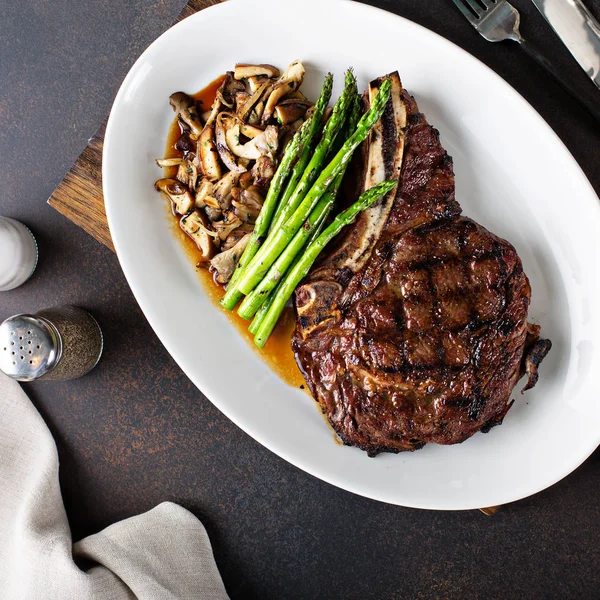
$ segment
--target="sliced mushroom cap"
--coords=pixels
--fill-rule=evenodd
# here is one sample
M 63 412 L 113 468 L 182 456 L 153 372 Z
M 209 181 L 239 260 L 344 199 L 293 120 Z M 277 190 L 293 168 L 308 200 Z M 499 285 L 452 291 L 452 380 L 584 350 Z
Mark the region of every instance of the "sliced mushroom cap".
M 248 86 L 250 90 L 250 93 L 254 93 L 258 88 L 259 86 L 268 81 L 269 77 L 265 76 L 253 76 L 248 78 Z
M 274 160 L 266 154 L 263 154 L 257 159 L 251 172 L 254 177 L 254 185 L 267 188 L 275 174 L 276 168 Z
M 203 113 L 203 118 L 206 117 L 205 122 L 204 128 L 211 126 L 214 122 L 222 108 L 222 104 L 218 96 L 213 103 L 209 114 Z
M 188 159 L 179 164 L 176 176 L 176 178 L 188 187 L 191 191 L 195 190 L 198 176 L 198 169 L 194 161 L 195 155 L 192 154 Z
M 199 114 L 198 114 L 195 101 L 188 95 L 183 92 L 176 92 L 170 96 L 170 104 L 177 114 L 179 119 L 189 128 L 192 134 L 197 137 L 201 134 L 203 126 Z
M 262 207 L 264 200 L 264 196 L 262 190 L 255 186 L 251 186 L 241 192 L 240 196 L 244 202 L 250 203 L 254 203 L 258 208 Z
M 244 144 L 240 144 L 239 140 L 241 131 L 240 125 L 236 122 L 227 129 L 225 133 L 227 144 L 232 153 L 244 159 L 255 160 L 265 153 L 272 157 L 277 150 L 278 142 L 278 129 L 274 126 L 269 126 L 263 131 L 255 137 Z
M 225 78 L 217 91 L 216 96 L 221 102 L 221 103 L 229 108 L 233 108 L 235 103 L 236 94 L 239 92 L 245 92 L 245 87 L 243 82 L 237 81 L 233 76 L 233 72 L 227 72 Z
M 248 233 L 251 233 L 253 226 L 243 225 L 234 230 L 225 240 L 221 242 L 220 251 L 223 252 L 231 248 L 242 238 Z M 250 231 L 246 231 L 248 227 L 250 227 Z
M 281 71 L 276 67 L 269 64 L 261 64 L 257 65 L 238 63 L 235 67 L 234 77 L 239 80 L 245 78 L 261 76 L 274 77 L 279 77 Z
M 225 131 L 226 142 L 228 147 L 234 155 L 245 159 L 254 160 L 260 156 L 260 152 L 254 143 L 259 136 L 258 136 L 245 144 L 240 144 L 240 127 L 237 121 L 229 124 L 230 125 Z
M 252 185 L 253 177 L 251 173 L 250 172 L 246 172 L 241 175 L 239 179 L 239 184 L 242 189 L 246 189 Z
M 285 99 L 278 104 L 275 109 L 276 118 L 281 125 L 287 125 L 303 117 L 306 113 L 311 104 L 310 102 L 304 101 L 297 99 Z
M 180 137 L 175 144 L 175 149 L 185 153 L 192 152 L 196 149 L 196 144 L 195 140 L 192 140 L 190 134 L 184 132 Z
M 247 171 L 246 167 L 238 163 L 235 156 L 228 146 L 227 137 L 227 130 L 237 124 L 236 118 L 228 113 L 223 112 L 217 116 L 215 128 L 216 138 L 216 146 L 220 157 L 224 165 L 232 172 L 237 173 L 241 173 Z M 237 129 L 238 133 L 237 135 L 239 141 L 239 126 Z
M 205 207 L 219 211 L 219 217 L 217 218 L 220 218 L 220 206 L 218 201 L 214 195 L 209 195 L 205 196 L 204 201 Z M 216 219 L 209 215 L 212 221 L 216 220 Z
M 183 163 L 178 166 L 177 174 L 176 175 L 176 179 L 187 186 L 188 184 L 188 174 L 187 161 L 184 161 Z
M 247 189 L 241 190 L 238 200 L 233 200 L 232 203 L 234 211 L 238 218 L 247 223 L 254 223 L 260 212 L 264 201 L 264 199 L 260 189 L 255 186 L 252 186 Z
M 155 189 L 165 195 L 172 203 L 174 212 L 181 215 L 185 215 L 192 210 L 194 203 L 193 197 L 186 185 L 185 185 L 176 179 L 164 178 L 165 179 L 160 179 L 155 182 Z
M 254 126 L 240 121 L 240 132 L 248 138 L 252 139 L 263 133 L 264 129 L 259 127 Z
M 261 118 L 264 112 L 265 103 L 262 99 L 261 101 L 257 103 L 253 109 L 248 117 L 248 123 L 252 125 L 259 125 L 261 121 Z M 268 91 L 268 88 L 265 93 L 265 95 Z
M 299 99 L 299 100 L 308 102 L 312 104 L 302 92 L 298 89 L 297 89 L 289 94 L 288 94 L 287 98 L 292 99 Z
M 223 211 L 229 209 L 231 203 L 233 191 L 235 190 L 240 175 L 232 171 L 230 171 L 217 182 L 214 186 L 212 195 L 216 198 L 219 206 Z
M 274 86 L 268 98 L 262 117 L 262 122 L 267 123 L 273 114 L 275 107 L 284 96 L 296 90 L 302 83 L 305 73 L 305 68 L 301 61 L 297 60 L 290 64 L 286 70 Z
M 206 206 L 205 199 L 206 198 L 214 195 L 214 184 L 207 179 L 203 178 L 200 181 L 197 187 L 195 198 L 195 203 L 196 208 L 202 208 Z
M 212 222 L 216 222 L 220 220 L 222 218 L 222 214 L 220 210 L 221 209 L 211 207 L 207 205 L 204 209 L 204 210 L 206 214 Z
M 220 179 L 222 172 L 218 156 L 219 156 L 214 139 L 214 124 L 207 124 L 202 132 L 198 141 L 198 154 L 202 168 L 205 177 L 212 181 Z
M 256 90 L 248 99 L 245 103 L 241 105 L 237 111 L 237 114 L 241 121 L 246 121 L 250 113 L 255 106 L 272 85 L 269 79 L 262 83 Z
M 219 242 L 216 232 L 210 230 L 210 225 L 206 216 L 199 210 L 198 209 L 181 219 L 180 224 L 181 229 L 194 241 L 202 253 L 202 257 L 204 261 L 209 261 L 215 254 Z
M 241 108 L 248 100 L 251 96 L 254 90 L 251 90 L 252 93 L 249 93 L 245 91 L 244 92 L 240 92 L 236 94 L 235 103 L 235 109 L 237 114 Z
M 279 127 L 279 153 L 282 155 L 289 142 L 291 141 L 295 134 L 300 128 L 304 122 L 304 119 L 299 119 L 286 126 Z
M 181 165 L 185 163 L 186 159 L 179 157 L 174 157 L 172 158 L 168 158 L 156 159 L 156 162 L 159 167 L 164 168 L 172 167 Z
M 223 214 L 223 219 L 220 221 L 213 222 L 213 226 L 218 235 L 221 240 L 225 240 L 231 233 L 234 230 L 243 224 L 242 220 L 239 219 L 236 214 L 232 211 L 228 211 Z
M 219 283 L 224 284 L 229 281 L 238 263 L 241 256 L 250 240 L 251 234 L 248 233 L 238 241 L 236 243 L 233 247 L 215 256 L 211 261 L 211 267 L 216 271 L 215 280 Z
M 252 141 L 260 153 L 260 155 L 267 155 L 274 158 L 278 148 L 278 131 L 277 126 L 269 125 L 262 134 L 254 138 Z
M 194 161 L 188 160 L 188 186 L 190 190 L 195 190 L 197 184 L 198 176 L 199 176 L 198 169 Z
M 291 95 L 289 95 L 279 102 L 279 105 L 301 105 L 307 108 L 307 109 L 315 105 L 312 102 L 305 98 L 296 97 Z

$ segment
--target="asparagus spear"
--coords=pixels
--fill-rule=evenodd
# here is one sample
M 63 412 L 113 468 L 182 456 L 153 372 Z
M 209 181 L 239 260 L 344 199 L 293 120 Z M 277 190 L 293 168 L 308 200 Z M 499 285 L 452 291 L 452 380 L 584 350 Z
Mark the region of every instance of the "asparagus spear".
M 251 334 L 255 334 L 258 330 L 274 299 L 278 295 L 279 291 L 284 283 L 285 279 L 282 273 L 282 276 L 278 282 L 277 285 L 264 300 L 249 326 L 248 330 Z M 322 220 L 311 230 L 305 243 L 305 247 L 308 247 L 320 234 L 324 226 L 329 213 L 333 204 L 330 204 Z M 301 259 L 301 255 L 296 255 L 294 263 L 291 268 Z M 246 298 L 248 298 L 257 291 L 255 290 Z
M 353 102 L 351 109 L 350 116 L 347 123 L 343 140 L 338 140 L 337 147 L 335 148 L 334 155 L 339 151 L 345 140 L 353 133 L 356 128 L 361 116 L 361 99 L 355 83 L 355 90 Z M 328 215 L 333 205 L 330 206 L 325 217 L 317 227 L 312 230 L 306 242 L 306 246 L 309 246 L 320 234 L 325 224 Z M 334 182 L 332 186 L 335 191 L 336 198 L 340 188 L 346 171 L 347 165 Z
M 252 334 L 256 334 L 271 306 L 274 300 L 278 295 L 285 282 L 285 277 L 282 276 L 278 282 L 274 290 L 272 290 L 256 313 L 252 321 L 248 327 L 248 331 Z M 327 210 L 325 215 L 318 225 L 312 229 L 305 243 L 305 247 L 308 247 L 321 233 L 326 222 L 327 217 L 333 205 L 332 203 Z M 292 269 L 302 257 L 302 255 L 297 255 L 293 264 Z M 249 298 L 255 292 L 253 291 L 247 298 Z
M 361 116 L 361 99 L 355 83 L 355 92 L 350 114 L 346 127 L 343 140 L 338 140 L 337 147 L 335 148 L 334 155 L 338 152 L 345 140 L 353 133 L 356 128 Z M 328 215 L 333 205 L 330 205 L 326 215 L 319 225 L 312 230 L 306 242 L 306 246 L 309 246 L 320 234 L 325 224 Z M 346 167 L 344 169 L 337 179 L 332 185 L 336 198 L 341 186 L 346 170 Z
M 278 294 L 284 283 L 284 278 L 282 277 L 275 288 L 268 296 L 256 313 L 247 330 L 254 335 L 258 330 L 274 299 Z M 356 89 L 353 104 L 347 126 L 346 137 L 350 135 L 355 129 L 361 116 L 361 98 Z M 326 222 L 327 217 L 331 209 L 331 204 L 324 217 L 318 225 L 312 229 L 304 246 L 308 247 L 320 234 Z M 344 174 L 340 174 L 337 181 L 333 185 L 334 189 L 337 188 L 334 193 L 337 193 L 343 179 Z M 336 154 L 343 142 L 336 143 L 337 147 L 335 151 Z M 293 266 L 301 259 L 301 256 L 297 256 Z
M 348 115 L 349 109 L 353 106 L 353 102 L 356 92 L 356 79 L 351 69 L 346 72 L 344 89 L 334 106 L 333 111 L 324 128 L 321 139 L 295 188 L 285 202 L 280 202 L 280 208 L 272 222 L 271 231 L 277 231 L 294 212 L 316 179 L 325 160 Z
M 259 284 L 244 300 L 238 310 L 238 314 L 245 319 L 251 319 L 267 302 L 273 289 L 280 281 L 297 258 L 302 248 L 309 245 L 319 235 L 334 204 L 345 173 L 345 168 L 337 177 L 311 213 L 304 224 L 272 266 L 266 276 Z M 350 103 L 350 115 L 346 125 L 348 135 L 354 131 L 360 118 L 360 98 L 356 89 L 356 80 L 349 82 L 354 87 Z M 261 317 L 257 320 L 253 320 L 249 328 L 250 333 L 255 333 L 254 329 L 259 326 Z M 343 141 L 336 141 L 337 149 L 342 146 Z M 261 315 L 266 314 L 262 310 Z
M 323 196 L 309 216 L 304 224 L 297 232 L 290 243 L 286 247 L 282 253 L 271 267 L 267 275 L 259 284 L 244 300 L 238 310 L 238 315 L 245 319 L 251 319 L 268 297 L 270 293 L 285 274 L 311 235 L 325 219 L 334 203 L 341 181 L 341 173 Z
M 274 223 L 280 225 L 279 216 L 284 207 L 288 202 L 302 176 L 311 156 L 312 144 L 319 131 L 324 112 L 328 105 L 331 96 L 333 83 L 333 75 L 329 72 L 325 79 L 320 96 L 315 106 L 312 116 L 311 128 L 301 154 L 298 160 L 295 164 L 285 190 L 272 221 L 270 231 L 274 230 Z
M 281 191 L 282 186 L 290 172 L 291 166 L 299 151 L 306 143 L 311 127 L 311 121 L 307 120 L 294 136 L 286 148 L 280 164 L 272 180 L 261 210 L 256 221 L 251 237 L 228 284 L 227 292 L 219 302 L 227 309 L 232 311 L 243 295 L 236 290 L 236 282 L 242 274 L 243 270 L 257 252 L 266 234 Z
M 256 334 L 275 299 L 278 295 L 286 280 L 283 277 L 278 283 L 274 290 L 270 293 L 268 297 L 257 312 L 254 317 L 248 328 L 249 333 Z M 325 222 L 323 220 L 320 225 L 314 230 L 320 233 L 321 229 Z M 296 262 L 300 259 L 297 256 Z
M 220 302 L 228 310 L 233 310 L 243 295 L 237 289 L 237 282 L 245 269 L 259 249 L 267 233 L 275 211 L 286 202 L 286 193 L 295 178 L 294 174 L 301 163 L 305 159 L 303 170 L 310 156 L 312 142 L 319 129 L 322 116 L 331 96 L 333 81 L 333 76 L 330 72 L 325 79 L 320 96 L 315 106 L 315 110 L 310 118 L 306 120 L 287 147 L 279 167 L 271 183 L 264 203 L 247 246 L 228 284 L 226 293 Z M 284 182 L 290 172 L 291 166 L 300 151 L 301 153 L 292 170 L 292 175 L 283 197 L 277 207 L 277 202 Z M 267 208 L 271 212 L 266 212 Z
M 397 184 L 397 180 L 387 180 L 367 190 L 354 204 L 337 216 L 334 220 L 307 249 L 282 282 L 256 333 L 254 342 L 257 347 L 263 348 L 268 338 L 275 326 L 287 302 L 297 286 L 306 275 L 319 254 L 332 238 L 336 236 L 344 226 L 351 224 L 359 212 L 363 211 L 380 198 L 390 192 Z
M 281 228 L 269 236 L 238 281 L 237 289 L 245 294 L 249 294 L 258 284 L 304 222 L 316 204 L 339 173 L 343 171 L 350 161 L 355 150 L 367 136 L 369 132 L 379 119 L 389 98 L 391 83 L 389 79 L 383 82 L 368 112 L 362 116 L 354 133 L 344 144 L 338 153 L 325 168 L 292 216 L 287 220 Z

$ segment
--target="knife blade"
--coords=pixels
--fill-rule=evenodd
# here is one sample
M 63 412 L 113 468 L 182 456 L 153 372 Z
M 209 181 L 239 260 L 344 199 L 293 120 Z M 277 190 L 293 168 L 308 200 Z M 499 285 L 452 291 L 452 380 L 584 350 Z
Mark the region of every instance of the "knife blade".
M 583 69 L 592 80 L 599 89 L 600 87 L 600 25 L 594 17 L 580 0 L 532 0 L 534 4 Z

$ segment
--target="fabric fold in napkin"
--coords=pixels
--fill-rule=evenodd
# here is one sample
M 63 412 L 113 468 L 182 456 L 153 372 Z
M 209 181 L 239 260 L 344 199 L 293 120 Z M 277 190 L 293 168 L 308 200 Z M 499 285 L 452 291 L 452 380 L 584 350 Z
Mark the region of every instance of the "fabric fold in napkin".
M 165 502 L 148 512 L 111 525 L 99 533 L 72 544 L 71 534 L 60 492 L 58 476 L 58 457 L 54 440 L 40 415 L 17 383 L 0 373 L 0 597 L 4 600 L 220 600 L 228 598 L 215 563 L 207 533 L 198 519 L 187 510 L 173 503 Z M 83 570 L 76 565 L 76 560 L 89 566 Z

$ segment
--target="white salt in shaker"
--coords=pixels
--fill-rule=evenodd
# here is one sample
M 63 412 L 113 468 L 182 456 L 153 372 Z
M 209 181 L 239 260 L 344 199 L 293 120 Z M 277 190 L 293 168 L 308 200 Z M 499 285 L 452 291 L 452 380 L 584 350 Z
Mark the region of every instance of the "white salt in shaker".
M 0 291 L 5 291 L 13 289 L 24 283 L 33 273 L 37 263 L 38 253 L 36 241 L 30 230 L 23 224 L 13 219 L 0 216 Z

